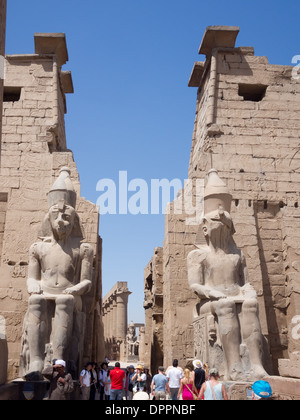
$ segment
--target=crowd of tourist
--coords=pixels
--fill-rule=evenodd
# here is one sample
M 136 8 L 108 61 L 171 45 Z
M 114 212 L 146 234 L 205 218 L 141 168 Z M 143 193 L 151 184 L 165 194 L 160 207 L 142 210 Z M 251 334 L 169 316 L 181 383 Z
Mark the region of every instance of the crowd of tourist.
M 228 400 L 226 389 L 220 380 L 218 369 L 214 368 L 209 369 L 207 365 L 198 360 L 188 363 L 183 370 L 178 364 L 178 360 L 174 360 L 172 365 L 166 370 L 161 366 L 152 378 L 148 367 L 139 365 L 135 368 L 132 364 L 125 369 L 121 369 L 120 363 L 116 362 L 114 368 L 109 368 L 108 361 L 103 362 L 98 370 L 97 363 L 89 362 L 81 372 L 79 377 L 81 400 L 88 400 L 138 400 L 165 400 L 170 399 L 174 401 L 179 400 L 195 401 L 208 400 Z M 71 375 L 65 372 L 65 361 L 57 361 L 43 373 L 50 381 L 50 388 L 49 399 L 68 399 L 68 395 L 74 391 Z M 267 381 L 256 381 L 252 387 L 252 399 L 269 398 L 272 394 L 272 389 Z

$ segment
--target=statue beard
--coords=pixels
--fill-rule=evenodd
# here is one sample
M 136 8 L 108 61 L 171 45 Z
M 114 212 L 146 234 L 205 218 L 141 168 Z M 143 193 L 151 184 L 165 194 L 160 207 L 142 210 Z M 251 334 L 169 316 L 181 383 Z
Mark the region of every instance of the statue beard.
M 228 227 L 222 224 L 219 228 L 211 230 L 209 237 L 209 242 L 216 250 L 221 249 L 226 252 L 229 248 L 230 245 L 232 241 L 232 236 L 230 231 Z

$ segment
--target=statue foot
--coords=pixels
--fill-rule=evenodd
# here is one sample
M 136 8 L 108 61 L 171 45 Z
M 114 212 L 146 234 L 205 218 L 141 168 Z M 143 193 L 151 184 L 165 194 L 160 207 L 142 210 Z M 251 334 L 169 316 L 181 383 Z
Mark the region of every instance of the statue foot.
M 43 380 L 43 377 L 41 373 L 43 371 L 44 367 L 44 361 L 40 360 L 33 361 L 35 362 L 30 363 L 30 367 L 28 372 L 25 376 L 26 381 L 30 381 L 28 382 L 34 381 L 38 381 Z
M 242 364 L 240 363 L 238 363 L 234 365 L 229 372 L 229 380 L 234 381 L 243 381 L 245 378 L 244 370 Z
M 255 381 L 258 380 L 262 379 L 267 376 L 269 376 L 267 372 L 265 370 L 262 365 L 252 365 L 251 370 L 251 380 Z

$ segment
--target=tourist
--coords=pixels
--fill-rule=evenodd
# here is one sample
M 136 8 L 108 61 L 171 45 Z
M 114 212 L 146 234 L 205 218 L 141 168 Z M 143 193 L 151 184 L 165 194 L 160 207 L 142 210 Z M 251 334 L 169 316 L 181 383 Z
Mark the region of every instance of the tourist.
M 128 370 L 128 387 L 127 398 L 128 400 L 132 400 L 133 398 L 133 390 L 135 383 L 132 379 L 135 375 L 135 369 L 133 365 L 131 365 L 127 368 Z
M 195 367 L 194 374 L 194 378 L 195 386 L 197 390 L 197 395 L 198 395 L 204 382 L 206 381 L 206 373 L 204 369 L 203 370 L 203 365 L 201 361 L 199 360 L 195 360 L 193 363 L 194 369 Z
M 105 392 L 105 385 L 107 378 L 108 365 L 106 361 L 101 364 L 101 368 L 99 372 L 99 379 L 100 391 L 99 389 L 100 394 L 100 398 L 101 402 L 104 398 Z
M 149 395 L 151 394 L 151 389 L 152 377 L 150 373 L 150 369 L 149 368 L 145 366 L 144 368 L 144 372 L 146 376 L 145 392 Z
M 122 400 L 123 398 L 123 394 L 125 373 L 120 367 L 120 363 L 116 361 L 115 365 L 115 369 L 113 369 L 110 373 L 111 387 L 110 396 L 110 400 Z
M 192 400 L 197 399 L 198 394 L 197 393 L 197 389 L 195 388 L 194 377 L 190 369 L 186 368 L 184 371 L 184 378 L 180 380 L 182 381 L 180 383 L 180 387 L 177 398 L 179 401 L 181 394 L 183 400 Z
M 203 399 L 203 394 L 204 396 L 204 400 L 228 400 L 228 398 L 225 387 L 223 384 L 218 381 L 219 377 L 219 373 L 217 368 L 213 368 L 209 370 L 209 372 L 210 380 L 206 382 L 202 385 L 200 393 L 198 399 Z
M 89 400 L 95 400 L 96 393 L 98 380 L 98 377 L 96 368 L 97 366 L 95 362 L 92 362 L 92 369 L 90 370 L 91 380 L 90 395 Z
M 146 386 L 146 381 L 147 377 L 145 373 L 143 371 L 144 369 L 142 365 L 138 365 L 136 369 L 136 373 L 135 374 L 132 378 L 131 380 L 135 382 L 134 393 L 136 388 L 136 392 L 143 392 Z
M 90 362 L 88 362 L 83 370 L 81 371 L 79 381 L 80 379 L 81 393 L 81 399 L 84 400 L 89 400 L 90 396 L 91 378 L 91 374 L 90 372 L 92 368 L 92 363 Z
M 56 400 L 70 400 L 70 395 L 74 389 L 73 380 L 71 374 L 67 374 L 65 371 L 66 363 L 62 360 L 56 360 L 53 366 L 50 365 L 43 370 L 42 374 L 46 379 L 50 381 L 49 397 L 48 399 L 53 401 Z
M 173 367 L 167 371 L 167 377 L 169 380 L 169 385 L 171 397 L 172 400 L 177 400 L 178 395 L 180 387 L 180 381 L 183 377 L 182 371 L 178 367 L 178 361 L 176 358 L 173 362 Z
M 107 371 L 106 376 L 104 390 L 105 396 L 105 400 L 108 401 L 110 400 L 111 384 L 110 375 L 110 371 Z
M 272 395 L 272 389 L 269 383 L 266 381 L 259 380 L 254 383 L 252 387 L 252 400 L 265 400 L 269 399 Z
M 129 379 L 129 373 L 128 369 L 126 369 L 125 374 L 124 380 L 123 383 L 123 399 L 127 400 L 128 398 Z
M 158 370 L 158 374 L 154 376 L 151 385 L 151 393 L 155 398 L 155 400 L 166 400 L 167 391 L 169 394 L 170 392 L 168 381 L 168 379 L 164 374 L 164 368 L 159 366 Z M 154 390 L 154 385 L 155 387 L 155 393 Z

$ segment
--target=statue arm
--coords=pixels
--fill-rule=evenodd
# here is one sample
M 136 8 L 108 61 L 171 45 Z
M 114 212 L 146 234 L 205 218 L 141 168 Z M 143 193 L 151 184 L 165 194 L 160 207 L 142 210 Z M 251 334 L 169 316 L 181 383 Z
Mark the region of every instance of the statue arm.
M 188 255 L 187 259 L 188 277 L 189 285 L 191 290 L 197 294 L 200 299 L 219 299 L 227 297 L 218 290 L 214 289 L 209 286 L 205 285 L 204 272 L 204 261 L 207 255 L 207 251 L 198 249 L 200 250 L 191 251 Z
M 87 294 L 91 290 L 92 284 L 92 280 L 93 258 L 93 254 L 94 254 L 92 246 L 86 243 L 81 244 L 80 251 L 81 265 L 81 269 L 80 282 L 74 286 L 65 290 L 65 294 L 71 294 L 75 296 L 79 296 Z
M 41 294 L 42 290 L 41 289 L 41 270 L 38 252 L 38 248 L 39 244 L 35 243 L 30 247 L 29 254 L 29 264 L 28 271 L 27 288 L 28 292 L 30 295 L 35 294 Z
M 209 298 L 209 289 L 204 284 L 203 266 L 203 262 L 205 258 L 205 253 L 198 250 L 194 250 L 189 253 L 187 258 L 188 278 L 189 285 L 191 290 L 197 294 L 201 299 L 205 299 Z

